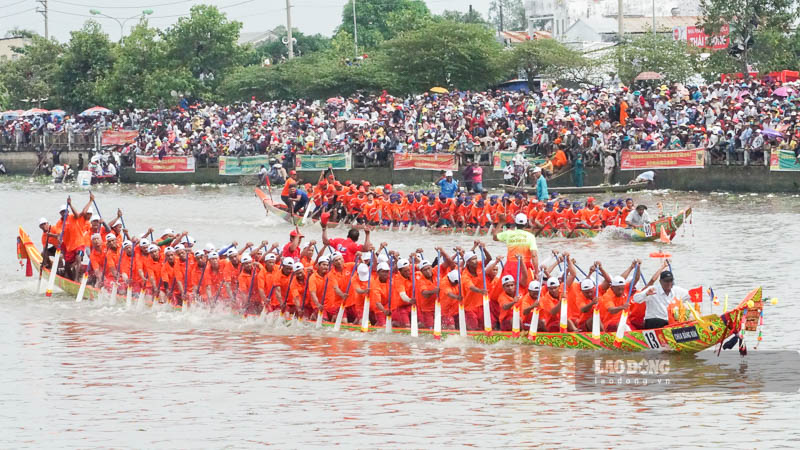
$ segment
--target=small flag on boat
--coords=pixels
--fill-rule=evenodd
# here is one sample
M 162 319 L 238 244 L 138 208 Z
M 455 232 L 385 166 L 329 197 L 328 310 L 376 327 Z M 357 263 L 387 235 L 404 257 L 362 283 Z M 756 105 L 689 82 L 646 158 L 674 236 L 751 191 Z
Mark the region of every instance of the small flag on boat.
M 701 286 L 694 289 L 690 289 L 688 292 L 691 300 L 694 303 L 702 303 L 703 291 L 703 290 L 702 286 Z
M 668 244 L 672 242 L 666 232 L 665 227 L 662 227 L 660 233 L 660 241 L 663 243 Z

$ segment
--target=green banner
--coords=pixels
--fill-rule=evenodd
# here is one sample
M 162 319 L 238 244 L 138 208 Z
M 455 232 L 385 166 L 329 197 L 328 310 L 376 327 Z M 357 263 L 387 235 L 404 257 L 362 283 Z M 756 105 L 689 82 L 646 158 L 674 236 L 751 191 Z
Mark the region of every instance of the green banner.
M 229 156 L 220 156 L 219 161 L 219 175 L 233 176 L 236 175 L 254 175 L 258 173 L 261 165 L 263 165 L 268 168 L 269 166 L 269 157 L 266 155 L 258 155 L 256 156 L 247 156 L 243 157 Z
M 295 160 L 296 170 L 301 171 L 317 171 L 327 169 L 330 165 L 333 169 L 340 170 L 351 170 L 352 166 L 351 153 L 340 153 L 338 154 L 321 155 L 307 154 L 297 154 Z
M 518 154 L 515 152 L 493 152 L 493 169 L 496 171 L 502 171 L 513 159 Z M 533 166 L 537 166 L 543 164 L 547 161 L 546 158 L 540 156 L 528 154 L 523 154 L 524 158 Z
M 773 150 L 771 154 L 770 165 L 770 171 L 800 171 L 800 163 L 798 163 L 793 151 L 783 150 Z

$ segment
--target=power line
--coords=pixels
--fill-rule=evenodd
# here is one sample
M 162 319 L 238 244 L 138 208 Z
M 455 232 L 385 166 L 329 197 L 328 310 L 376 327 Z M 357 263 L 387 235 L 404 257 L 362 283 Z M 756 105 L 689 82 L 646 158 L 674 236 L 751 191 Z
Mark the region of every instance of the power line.
M 36 8 L 32 8 L 34 9 L 29 9 L 6 15 L 0 16 L 0 19 L 16 16 L 22 14 L 36 11 Z
M 5 8 L 6 8 L 17 5 L 23 3 L 24 3 L 29 0 L 21 0 L 19 1 L 5 5 L 0 6 L 0 7 Z
M 134 6 L 103 6 L 102 9 L 143 9 L 166 6 L 170 6 L 179 4 L 188 3 L 195 0 L 180 0 L 178 1 L 150 5 Z M 58 3 L 73 6 L 92 8 L 98 7 L 97 5 L 78 3 L 61 0 L 50 0 Z

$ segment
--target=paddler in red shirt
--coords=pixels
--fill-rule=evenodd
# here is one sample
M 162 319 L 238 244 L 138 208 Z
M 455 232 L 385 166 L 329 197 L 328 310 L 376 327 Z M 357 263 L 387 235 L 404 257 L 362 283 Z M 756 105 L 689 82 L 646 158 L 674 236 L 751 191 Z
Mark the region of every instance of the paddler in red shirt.
M 323 245 L 329 246 L 343 255 L 344 261 L 350 263 L 354 262 L 356 253 L 366 251 L 371 248 L 370 237 L 370 229 L 364 229 L 365 237 L 364 245 L 357 244 L 360 234 L 358 228 L 352 228 L 348 231 L 347 238 L 339 238 L 329 239 L 327 233 L 327 227 L 323 225 L 322 240 Z

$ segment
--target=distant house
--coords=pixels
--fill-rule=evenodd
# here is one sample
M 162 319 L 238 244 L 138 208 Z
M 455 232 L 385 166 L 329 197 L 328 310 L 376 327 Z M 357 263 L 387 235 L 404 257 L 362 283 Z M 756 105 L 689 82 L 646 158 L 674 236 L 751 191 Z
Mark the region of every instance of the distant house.
M 498 33 L 498 39 L 507 47 L 513 46 L 532 39 L 548 39 L 552 38 L 551 32 L 543 31 L 534 31 L 532 35 L 525 31 L 503 31 Z
M 21 55 L 14 50 L 16 49 L 24 47 L 32 42 L 30 38 L 14 37 L 12 38 L 0 38 L 0 63 L 11 61 L 18 59 Z
M 614 16 L 597 16 L 588 18 L 580 18 L 567 29 L 564 35 L 564 42 L 616 42 L 618 38 L 618 19 Z M 676 27 L 695 26 L 701 19 L 697 16 L 655 16 L 655 27 L 657 33 L 671 35 Z M 623 20 L 623 30 L 626 35 L 639 36 L 652 32 L 653 16 L 625 16 Z

